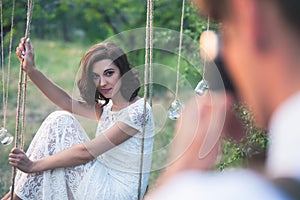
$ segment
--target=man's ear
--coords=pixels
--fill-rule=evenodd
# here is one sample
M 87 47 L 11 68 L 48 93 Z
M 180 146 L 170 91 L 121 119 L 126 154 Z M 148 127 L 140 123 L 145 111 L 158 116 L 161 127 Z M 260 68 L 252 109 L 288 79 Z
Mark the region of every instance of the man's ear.
M 261 0 L 252 0 L 254 8 L 253 25 L 253 38 L 256 49 L 260 52 L 258 53 L 263 53 L 267 50 L 269 49 L 271 40 L 270 35 L 270 23 L 268 23 L 268 19 L 269 19 L 266 7 L 266 2 L 262 2 Z
M 246 131 L 242 124 L 242 122 L 239 118 L 237 114 L 233 108 L 237 101 L 234 95 L 233 95 L 229 92 L 227 92 L 226 97 L 226 108 L 227 106 L 226 116 L 224 124 L 223 132 L 222 133 L 224 138 L 237 141 L 242 141 L 246 134 Z
M 239 27 L 243 33 L 245 38 L 244 38 L 247 43 L 254 48 L 262 53 L 267 48 L 269 43 L 268 26 L 267 17 L 265 11 L 265 3 L 260 0 L 230 0 L 233 8 L 233 16 L 238 24 L 239 22 Z

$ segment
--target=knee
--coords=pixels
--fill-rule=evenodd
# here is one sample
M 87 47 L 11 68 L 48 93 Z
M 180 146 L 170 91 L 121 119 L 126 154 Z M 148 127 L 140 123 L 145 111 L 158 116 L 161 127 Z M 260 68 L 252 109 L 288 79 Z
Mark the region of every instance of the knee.
M 45 131 L 46 129 L 48 139 L 53 140 L 57 140 L 61 142 L 72 141 L 77 138 L 81 136 L 81 132 L 83 132 L 80 124 L 78 120 L 70 113 L 66 111 L 55 111 L 49 115 L 44 122 L 45 124 Z
M 59 117 L 62 116 L 69 116 L 73 117 L 73 116 L 70 112 L 63 110 L 57 110 L 49 114 L 49 116 Z
M 55 111 L 48 115 L 48 116 L 45 120 L 45 122 L 47 122 L 51 124 L 60 125 L 67 125 L 72 124 L 77 122 L 77 121 L 74 116 L 70 113 L 66 111 L 60 110 L 56 111 Z

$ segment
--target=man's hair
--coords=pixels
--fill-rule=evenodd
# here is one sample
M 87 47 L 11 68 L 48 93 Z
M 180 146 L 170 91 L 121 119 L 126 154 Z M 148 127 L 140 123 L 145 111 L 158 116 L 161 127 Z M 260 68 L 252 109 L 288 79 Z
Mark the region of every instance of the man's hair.
M 300 34 L 300 1 L 298 0 L 253 0 L 261 3 L 266 2 L 270 3 L 274 3 L 274 5 L 278 7 L 278 9 L 281 13 L 286 22 L 295 30 L 299 31 Z M 223 20 L 230 15 L 231 12 L 230 7 L 230 1 L 226 0 L 193 0 L 196 5 L 200 10 L 201 13 L 211 17 L 212 18 L 217 21 L 221 21 Z
M 211 17 L 213 19 L 217 21 L 222 21 L 228 14 L 228 4 L 227 0 L 194 0 L 193 2 L 199 10 L 200 13 Z

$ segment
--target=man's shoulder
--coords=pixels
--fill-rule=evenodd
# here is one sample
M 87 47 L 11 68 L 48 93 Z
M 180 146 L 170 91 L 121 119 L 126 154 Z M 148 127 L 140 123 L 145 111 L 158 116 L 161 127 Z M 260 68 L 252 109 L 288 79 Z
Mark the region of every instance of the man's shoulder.
M 232 199 L 230 200 L 241 199 L 245 200 L 262 199 L 267 200 L 286 199 L 282 193 L 270 182 L 258 174 L 248 170 L 232 170 L 234 171 L 218 172 L 207 172 L 189 171 L 183 172 L 174 177 L 167 183 L 153 192 L 153 194 L 146 200 L 158 200 L 162 199 L 167 200 L 187 199 L 191 200 L 202 199 L 208 199 L 212 200 L 217 199 Z

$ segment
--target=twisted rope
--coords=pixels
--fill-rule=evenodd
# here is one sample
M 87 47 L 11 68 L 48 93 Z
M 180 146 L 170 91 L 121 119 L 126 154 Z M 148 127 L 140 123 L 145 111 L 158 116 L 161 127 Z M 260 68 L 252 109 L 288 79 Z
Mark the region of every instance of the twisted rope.
M 14 24 L 14 20 L 15 4 L 15 0 L 13 0 L 12 5 L 11 23 L 10 34 L 9 50 L 8 59 L 7 76 L 6 85 L 5 102 L 5 108 L 3 112 L 4 112 L 4 129 L 6 125 L 6 117 L 8 102 L 8 94 L 10 75 L 11 64 L 12 48 L 13 32 Z
M 18 90 L 17 105 L 16 123 L 15 136 L 15 147 L 19 147 L 19 135 L 21 135 L 21 148 L 25 147 L 24 146 L 24 138 L 25 118 L 26 99 L 27 81 L 27 76 L 23 71 L 23 64 L 24 60 L 23 59 L 20 65 Z M 34 1 L 32 0 L 28 0 L 27 16 L 27 20 L 25 34 L 25 41 L 30 35 L 30 26 L 32 18 L 32 13 Z M 14 167 L 13 166 L 12 175 L 11 198 L 11 200 L 13 200 L 14 188 L 16 172 L 16 168 Z M 20 120 L 22 117 L 22 121 L 20 126 Z M 21 134 L 20 131 L 20 127 L 21 126 Z
M 180 29 L 179 46 L 178 55 L 177 70 L 176 87 L 175 94 L 176 99 L 178 95 L 179 82 L 180 74 L 181 55 L 182 49 L 182 45 L 183 29 L 184 16 L 185 8 L 185 0 L 182 0 L 182 9 L 181 16 Z
M 2 86 L 3 94 L 2 92 L 3 104 L 3 108 L 4 118 L 3 125 L 5 129 L 6 123 L 6 119 L 5 114 L 6 116 L 6 111 L 5 101 L 6 103 L 5 96 L 5 79 L 4 62 L 4 44 L 3 27 L 3 7 L 2 0 L 0 2 L 0 7 L 1 23 L 1 60 L 2 82 Z
M 140 165 L 138 189 L 138 198 L 139 200 L 143 198 L 142 195 L 142 190 L 141 185 L 142 187 L 143 166 L 143 161 L 145 136 L 146 114 L 146 110 L 148 87 L 148 81 L 150 89 L 149 94 L 150 98 L 149 96 L 150 105 L 152 105 L 152 92 L 153 72 L 152 68 L 153 68 L 152 64 L 153 56 L 153 0 L 147 0 L 147 10 L 146 29 L 145 50 L 145 59 L 144 80 L 144 106 L 142 130 L 142 144 L 141 148 Z M 149 75 L 149 70 L 150 72 L 150 78 Z

